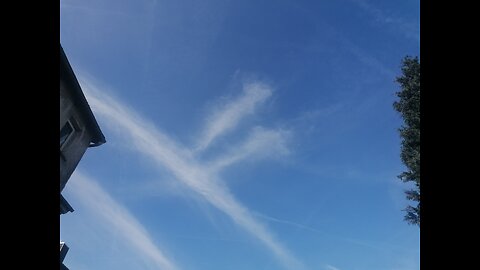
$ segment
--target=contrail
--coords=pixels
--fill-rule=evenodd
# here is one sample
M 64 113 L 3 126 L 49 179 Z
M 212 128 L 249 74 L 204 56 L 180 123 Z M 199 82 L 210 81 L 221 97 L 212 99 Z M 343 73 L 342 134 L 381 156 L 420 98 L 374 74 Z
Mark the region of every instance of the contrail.
M 201 151 L 205 149 L 218 137 L 229 131 L 233 130 L 235 126 L 239 123 L 241 119 L 250 114 L 253 114 L 255 106 L 263 102 L 272 95 L 272 90 L 268 85 L 258 82 L 251 82 L 245 84 L 243 87 L 243 94 L 236 99 L 231 101 L 221 108 L 219 108 L 208 117 L 206 121 L 206 126 L 200 141 L 196 147 L 196 151 Z
M 238 202 L 226 187 L 222 183 L 212 169 L 201 165 L 192 156 L 192 152 L 182 147 L 143 119 L 139 115 L 116 99 L 101 91 L 89 81 L 83 80 L 82 86 L 89 102 L 96 115 L 105 119 L 107 124 L 114 124 L 120 135 L 128 136 L 129 142 L 133 144 L 136 150 L 171 172 L 175 178 L 207 201 L 213 206 L 228 215 L 233 221 L 251 234 L 267 247 L 287 269 L 303 269 L 302 264 L 287 251 L 260 222 L 256 220 L 248 209 Z M 214 137 L 224 132 L 218 128 Z M 267 94 L 263 93 L 262 97 Z
M 144 256 L 152 260 L 159 269 L 170 270 L 178 270 L 179 268 L 170 260 L 164 254 L 152 241 L 146 229 L 139 223 L 137 219 L 130 214 L 129 211 L 118 203 L 93 180 L 86 176 L 77 169 L 72 176 L 72 180 L 69 183 L 69 189 L 72 194 L 80 199 L 79 201 L 86 205 L 88 209 L 97 215 L 104 224 L 111 228 L 116 228 L 122 232 L 118 234 L 131 244 L 141 256 Z

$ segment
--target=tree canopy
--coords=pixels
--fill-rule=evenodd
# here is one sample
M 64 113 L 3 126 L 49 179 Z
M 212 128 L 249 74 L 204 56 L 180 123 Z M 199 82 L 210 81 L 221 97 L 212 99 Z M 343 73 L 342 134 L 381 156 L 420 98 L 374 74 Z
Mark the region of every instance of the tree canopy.
M 405 182 L 414 182 L 416 187 L 405 191 L 407 199 L 418 203 L 414 206 L 410 205 L 405 208 L 406 214 L 404 218 L 409 224 L 416 224 L 420 227 L 420 89 L 420 63 L 418 57 L 406 56 L 402 61 L 402 68 L 401 66 L 402 75 L 396 78 L 396 82 L 400 85 L 401 89 L 396 94 L 399 99 L 393 103 L 394 109 L 400 113 L 403 119 L 403 125 L 398 129 L 401 137 L 401 161 L 406 166 L 406 170 L 397 177 Z

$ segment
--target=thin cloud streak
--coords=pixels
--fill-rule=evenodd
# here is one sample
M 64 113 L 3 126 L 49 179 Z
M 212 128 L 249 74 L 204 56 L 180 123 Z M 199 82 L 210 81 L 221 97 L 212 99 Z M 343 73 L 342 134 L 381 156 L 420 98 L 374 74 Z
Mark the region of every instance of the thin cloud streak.
M 134 112 L 118 101 L 101 91 L 90 82 L 83 80 L 82 87 L 96 115 L 105 118 L 106 122 L 116 125 L 121 135 L 127 135 L 138 151 L 151 159 L 159 165 L 170 171 L 175 177 L 179 181 L 196 193 L 200 195 L 213 206 L 226 214 L 236 223 L 262 242 L 280 261 L 287 269 L 302 269 L 303 267 L 273 236 L 262 224 L 255 220 L 250 211 L 238 202 L 217 176 L 211 169 L 200 164 L 192 158 L 189 151 L 175 143 L 153 126 L 147 123 Z M 233 108 L 226 107 L 224 111 L 229 117 L 222 117 L 215 115 L 207 128 L 208 139 L 201 145 L 206 146 L 215 138 L 235 126 L 224 122 L 232 118 L 238 122 L 241 118 L 235 114 L 244 115 L 251 112 L 255 104 L 271 95 L 270 89 L 261 84 L 250 84 L 245 87 L 245 94 L 239 101 L 230 104 Z
M 332 235 L 330 234 L 325 232 L 308 226 L 298 223 L 286 220 L 278 219 L 273 217 L 258 213 L 255 213 L 256 216 L 263 218 L 267 220 L 275 222 L 293 226 L 298 228 L 325 235 Z
M 250 133 L 247 139 L 241 145 L 237 145 L 231 148 L 231 150 L 226 154 L 210 163 L 209 167 L 212 168 L 212 171 L 217 172 L 235 163 L 251 158 L 275 157 L 288 155 L 290 151 L 286 145 L 290 132 L 286 130 L 273 130 L 260 127 L 255 127 Z
M 105 226 L 109 228 L 115 228 L 120 231 L 119 235 L 132 245 L 140 255 L 149 259 L 160 269 L 169 270 L 178 270 L 179 268 L 152 242 L 148 232 L 138 221 L 138 220 L 129 213 L 130 212 L 118 203 L 93 180 L 86 176 L 77 169 L 72 176 L 72 180 L 69 183 L 69 189 L 74 196 L 78 197 L 80 202 L 84 204 L 91 211 L 98 216 Z
M 400 251 L 405 252 L 397 247 L 390 244 L 385 243 L 371 244 L 365 241 L 346 237 L 329 232 L 320 230 L 306 225 L 286 220 L 276 218 L 259 213 L 255 213 L 254 215 L 261 218 L 274 222 L 291 226 L 304 230 L 324 235 L 324 236 L 337 238 L 339 240 L 353 244 L 361 246 L 370 248 L 385 253 L 389 253 L 387 252 L 394 253 Z
M 393 78 L 396 74 L 392 69 L 384 65 L 383 63 L 373 56 L 367 53 L 362 49 L 353 43 L 347 38 L 342 34 L 338 31 L 338 37 L 341 43 L 342 42 L 346 49 L 356 57 L 363 63 L 375 69 L 381 73 L 385 76 L 389 78 Z
M 384 11 L 376 7 L 367 1 L 363 0 L 351 0 L 366 12 L 368 13 L 377 21 L 385 24 L 392 25 L 397 29 L 400 30 L 405 37 L 416 40 L 418 42 L 420 41 L 419 32 L 419 25 L 412 22 L 406 21 L 405 19 L 397 17 L 387 15 Z
M 331 265 L 327 264 L 326 266 L 325 264 L 325 270 L 340 270 L 340 269 Z
M 272 95 L 272 90 L 268 85 L 258 82 L 252 82 L 244 84 L 243 88 L 243 94 L 238 98 L 224 105 L 223 107 L 216 110 L 211 115 L 207 117 L 206 123 L 206 127 L 204 128 L 204 132 L 196 148 L 196 151 L 200 151 L 204 150 L 218 137 L 234 129 L 241 120 L 243 118 L 248 115 L 253 114 L 255 107 L 259 104 L 263 102 Z

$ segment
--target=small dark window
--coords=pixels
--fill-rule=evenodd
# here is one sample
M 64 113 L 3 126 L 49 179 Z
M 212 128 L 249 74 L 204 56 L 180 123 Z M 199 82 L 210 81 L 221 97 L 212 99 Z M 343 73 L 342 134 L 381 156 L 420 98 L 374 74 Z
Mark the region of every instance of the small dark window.
M 74 131 L 74 129 L 70 121 L 67 121 L 67 122 L 62 128 L 60 131 L 60 147 L 62 147 L 69 138 L 70 136 Z

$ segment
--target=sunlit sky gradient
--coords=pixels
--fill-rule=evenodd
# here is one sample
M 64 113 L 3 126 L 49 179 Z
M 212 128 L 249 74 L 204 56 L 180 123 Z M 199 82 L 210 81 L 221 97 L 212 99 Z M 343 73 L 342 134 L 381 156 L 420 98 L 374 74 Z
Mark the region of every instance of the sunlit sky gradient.
M 400 138 L 397 130 L 403 122 L 392 106 L 398 86 L 394 81 L 399 74 L 401 59 L 407 55 L 419 55 L 419 2 L 356 0 L 320 1 L 294 0 L 250 1 L 207 0 L 203 1 L 61 0 L 60 41 L 108 143 L 88 150 L 62 193 L 76 211 L 61 216 L 61 238 L 70 248 L 64 262 L 71 270 L 104 269 L 227 270 L 263 269 L 336 270 L 419 270 L 419 229 L 404 222 L 402 209 L 408 204 L 402 191 L 410 187 L 396 178 L 405 169 L 400 160 Z

